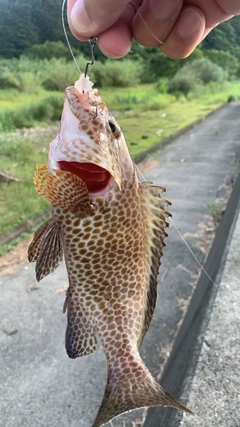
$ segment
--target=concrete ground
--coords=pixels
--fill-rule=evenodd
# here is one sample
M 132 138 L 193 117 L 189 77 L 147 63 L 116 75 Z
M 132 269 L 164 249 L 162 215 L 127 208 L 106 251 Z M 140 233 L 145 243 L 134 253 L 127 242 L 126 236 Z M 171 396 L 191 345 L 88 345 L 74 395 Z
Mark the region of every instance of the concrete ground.
M 106 364 L 104 354 L 101 347 L 92 355 L 81 359 L 71 360 L 66 357 L 64 346 L 64 334 L 66 323 L 66 316 L 62 314 L 62 307 L 65 297 L 64 293 L 67 285 L 67 277 L 63 266 L 39 284 L 35 282 L 34 265 L 29 265 L 24 261 L 7 270 L 3 268 L 0 275 L 0 293 L 1 307 L 0 330 L 0 425 L 7 427 L 29 426 L 62 427 L 90 427 L 100 404 L 106 381 Z M 171 209 L 174 222 L 202 264 L 212 242 L 214 226 L 211 213 L 222 198 L 222 206 L 238 173 L 240 146 L 240 132 L 238 120 L 240 113 L 240 103 L 236 102 L 227 106 L 190 131 L 180 137 L 163 150 L 155 155 L 149 171 L 145 175 L 146 179 L 168 188 L 166 197 L 174 203 Z M 183 243 L 175 228 L 171 225 L 159 277 L 158 303 L 151 327 L 144 341 L 141 352 L 143 359 L 154 375 L 160 379 L 163 369 L 173 345 L 180 325 L 198 278 L 199 268 L 188 249 Z M 146 411 L 142 410 L 121 416 L 112 422 L 112 427 L 139 427 L 145 425 Z M 163 425 L 155 423 L 151 426 Z
M 188 400 L 188 404 L 195 412 L 195 417 L 185 416 L 179 424 L 179 426 L 186 427 L 198 427 L 203 426 L 216 427 L 220 426 L 229 427 L 240 427 L 240 377 L 239 373 L 240 359 L 240 277 L 239 273 L 240 247 L 240 215 L 237 222 L 230 244 L 226 261 L 212 310 L 209 324 L 205 334 L 201 353 L 194 376 L 187 381 L 190 383 L 190 392 Z

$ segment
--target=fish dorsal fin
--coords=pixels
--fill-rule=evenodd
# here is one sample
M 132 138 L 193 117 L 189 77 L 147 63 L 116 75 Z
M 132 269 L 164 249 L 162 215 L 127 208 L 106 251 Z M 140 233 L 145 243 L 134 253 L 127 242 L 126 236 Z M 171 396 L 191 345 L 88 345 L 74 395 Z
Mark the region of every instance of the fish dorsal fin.
M 95 335 L 93 326 L 89 322 L 87 317 L 84 313 L 78 298 L 67 294 L 63 309 L 64 313 L 67 309 L 67 314 L 68 320 L 65 338 L 65 345 L 67 354 L 71 358 L 75 358 L 80 356 L 84 356 L 94 352 L 97 348 L 97 339 Z
M 169 225 L 165 218 L 172 215 L 165 208 L 172 203 L 162 198 L 162 194 L 165 190 L 165 188 L 153 185 L 149 182 L 145 182 L 140 184 L 142 195 L 144 215 L 145 215 L 145 237 L 146 255 L 147 277 L 147 299 L 145 311 L 145 315 L 141 337 L 141 341 L 149 328 L 155 308 L 157 297 L 157 276 L 159 271 L 160 261 L 162 254 L 163 247 L 165 246 L 164 240 L 167 235 L 165 230 Z
M 49 274 L 53 272 L 61 263 L 63 259 L 63 251 L 61 242 L 60 237 L 60 227 L 58 223 L 52 219 L 51 219 L 46 222 L 35 232 L 33 240 L 29 247 L 28 252 L 28 258 L 29 262 L 37 261 L 35 269 L 36 273 L 36 277 L 37 281 L 39 281 Z

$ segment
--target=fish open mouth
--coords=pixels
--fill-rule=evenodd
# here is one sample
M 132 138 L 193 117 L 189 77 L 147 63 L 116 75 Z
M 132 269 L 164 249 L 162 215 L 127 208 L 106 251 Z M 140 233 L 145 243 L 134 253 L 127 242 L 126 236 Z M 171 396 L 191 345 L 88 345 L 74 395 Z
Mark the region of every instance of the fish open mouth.
M 66 161 L 58 161 L 58 165 L 60 170 L 64 170 L 70 172 L 74 174 L 84 181 L 88 188 L 89 192 L 97 192 L 102 190 L 106 188 L 109 182 L 111 175 L 107 170 L 91 163 L 68 162 Z

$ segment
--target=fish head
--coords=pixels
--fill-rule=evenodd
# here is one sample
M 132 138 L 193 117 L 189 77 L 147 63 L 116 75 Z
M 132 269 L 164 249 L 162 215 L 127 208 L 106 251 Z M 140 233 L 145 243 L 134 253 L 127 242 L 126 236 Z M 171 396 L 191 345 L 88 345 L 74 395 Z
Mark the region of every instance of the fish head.
M 90 193 L 97 196 L 108 188 L 115 185 L 121 190 L 123 179 L 128 179 L 128 175 L 134 174 L 134 167 L 122 132 L 118 124 L 113 116 L 109 111 L 99 95 L 98 90 L 92 88 L 93 84 L 89 81 L 89 77 L 82 74 L 74 86 L 67 88 L 59 133 L 50 145 L 49 160 L 48 162 L 49 172 L 54 173 L 55 169 L 71 172 L 83 180 L 87 186 Z

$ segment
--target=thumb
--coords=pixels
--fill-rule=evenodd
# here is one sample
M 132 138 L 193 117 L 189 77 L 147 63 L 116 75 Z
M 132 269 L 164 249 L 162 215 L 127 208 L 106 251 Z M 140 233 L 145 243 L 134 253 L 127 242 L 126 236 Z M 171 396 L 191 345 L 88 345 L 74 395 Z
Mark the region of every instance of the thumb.
M 129 1 L 130 0 L 68 0 L 68 6 L 67 10 L 69 26 L 73 34 L 80 39 L 85 39 L 100 34 L 114 24 L 121 15 Z

